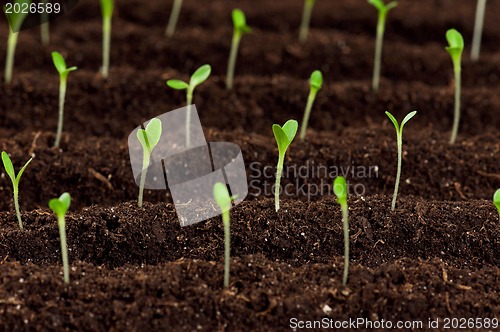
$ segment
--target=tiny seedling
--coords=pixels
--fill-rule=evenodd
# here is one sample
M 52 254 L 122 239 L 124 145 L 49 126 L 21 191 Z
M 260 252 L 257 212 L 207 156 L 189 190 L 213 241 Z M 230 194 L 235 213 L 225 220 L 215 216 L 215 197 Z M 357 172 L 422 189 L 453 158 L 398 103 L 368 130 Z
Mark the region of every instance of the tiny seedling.
M 12 77 L 14 62 L 14 58 L 17 42 L 19 31 L 24 21 L 28 14 L 29 13 L 22 10 L 14 11 L 18 4 L 20 8 L 29 7 L 31 3 L 31 0 L 15 0 L 12 7 L 10 12 L 7 12 L 7 8 L 4 6 L 4 11 L 10 24 L 10 26 L 7 44 L 7 51 L 5 68 L 4 79 L 6 84 L 10 84 Z
M 280 185 L 283 168 L 285 154 L 288 148 L 292 142 L 297 132 L 298 126 L 298 122 L 295 120 L 288 120 L 282 127 L 277 124 L 273 124 L 272 128 L 278 147 L 279 156 L 278 161 L 276 174 L 275 193 L 275 209 L 277 213 L 281 205 L 279 203 Z
M 182 6 L 182 4 L 183 0 L 174 0 L 173 5 L 168 24 L 166 30 L 165 34 L 169 37 L 170 37 L 174 34 L 179 16 Z
M 104 78 L 107 79 L 109 74 L 110 53 L 111 35 L 111 30 L 112 26 L 111 24 L 112 16 L 114 8 L 114 0 L 100 0 L 103 24 L 103 51 L 102 55 L 103 61 L 103 65 L 101 69 L 101 72 Z
M 454 68 L 455 84 L 455 101 L 454 118 L 452 130 L 449 144 L 454 144 L 457 137 L 460 119 L 460 106 L 461 84 L 461 58 L 464 46 L 464 41 L 462 35 L 458 31 L 454 29 L 447 30 L 446 36 L 449 46 L 445 49 L 451 56 Z
M 245 15 L 243 11 L 239 9 L 234 9 L 232 12 L 232 19 L 234 27 L 234 31 L 232 41 L 228 65 L 226 79 L 226 85 L 227 89 L 232 89 L 235 69 L 236 61 L 237 56 L 240 42 L 243 34 L 251 32 L 251 28 L 246 24 L 246 19 Z
M 49 45 L 50 41 L 49 20 L 49 15 L 46 10 L 47 10 L 47 8 L 48 0 L 43 0 L 43 6 L 44 10 L 41 14 L 41 18 L 42 24 L 40 25 L 40 29 L 42 45 L 47 46 Z
M 63 264 L 63 274 L 65 283 L 69 283 L 69 269 L 67 249 L 66 236 L 66 226 L 65 217 L 70 205 L 71 198 L 69 193 L 65 192 L 58 198 L 51 199 L 49 202 L 49 206 L 52 211 L 56 214 L 58 221 L 59 231 L 60 235 L 61 249 Z
M 57 132 L 54 147 L 59 147 L 62 134 L 63 123 L 64 111 L 64 105 L 66 92 L 67 82 L 67 75 L 72 71 L 74 71 L 78 68 L 74 66 L 69 68 L 66 67 L 66 63 L 64 57 L 58 52 L 52 52 L 52 57 L 54 65 L 58 72 L 60 77 L 59 100 L 59 111 Z
M 333 187 L 334 194 L 337 196 L 337 200 L 341 207 L 342 212 L 342 216 L 344 237 L 344 266 L 343 281 L 343 285 L 346 285 L 348 277 L 349 261 L 349 225 L 348 216 L 347 193 L 347 187 L 346 180 L 343 176 L 339 176 L 334 180 Z
M 213 191 L 213 195 L 215 200 L 221 211 L 224 228 L 225 240 L 225 253 L 224 276 L 224 287 L 229 287 L 230 265 L 230 216 L 229 211 L 231 207 L 231 203 L 232 199 L 230 196 L 226 185 L 218 181 L 214 186 Z
M 499 221 L 500 219 L 500 189 L 497 189 L 493 197 L 493 202 L 498 211 L 499 215 Z
M 392 1 L 386 5 L 383 0 L 368 0 L 368 2 L 376 8 L 378 12 L 378 19 L 376 37 L 376 41 L 374 63 L 374 69 L 372 83 L 372 88 L 374 92 L 378 92 L 380 79 L 381 66 L 381 62 L 383 43 L 383 38 L 385 30 L 385 26 L 387 15 L 390 10 L 394 8 L 398 5 L 398 1 Z
M 310 81 L 310 91 L 305 111 L 301 127 L 300 134 L 300 140 L 304 141 L 306 134 L 309 119 L 311 110 L 317 94 L 322 87 L 323 81 L 323 77 L 321 71 L 317 70 L 311 74 Z
M 484 20 L 486 5 L 487 0 L 477 0 L 477 4 L 474 29 L 472 44 L 471 53 L 471 57 L 472 61 L 476 61 L 479 59 L 481 42 L 482 34 L 483 30 Z
M 395 210 L 398 191 L 400 181 L 402 164 L 402 135 L 404 126 L 410 119 L 416 115 L 417 111 L 413 111 L 406 116 L 399 126 L 398 122 L 392 114 L 388 112 L 385 112 L 386 114 L 392 122 L 396 130 L 397 137 L 398 157 L 397 173 L 394 192 L 391 206 L 392 210 Z
M 147 125 L 145 129 L 139 129 L 137 132 L 137 137 L 143 149 L 143 165 L 141 175 L 140 185 L 139 189 L 138 206 L 140 208 L 142 207 L 144 187 L 148 168 L 150 163 L 150 157 L 153 150 L 158 143 L 160 139 L 162 132 L 162 124 L 160 120 L 154 117 Z
M 207 80 L 210 75 L 211 71 L 211 66 L 207 64 L 197 69 L 193 74 L 190 79 L 189 84 L 181 80 L 177 80 L 175 79 L 166 81 L 166 84 L 170 87 L 176 90 L 187 90 L 187 102 L 186 123 L 185 127 L 186 137 L 186 146 L 189 147 L 190 145 L 190 123 L 191 107 L 193 96 L 194 89 L 200 84 Z
M 308 35 L 311 18 L 312 13 L 314 6 L 316 0 L 305 0 L 301 24 L 299 32 L 299 41 L 303 44 L 306 40 Z
M 21 217 L 18 199 L 19 187 L 19 183 L 20 179 L 26 168 L 32 160 L 32 158 L 27 161 L 25 165 L 24 165 L 16 176 L 13 165 L 10 158 L 4 150 L 2 153 L 2 161 L 7 174 L 11 180 L 13 185 L 13 193 L 15 209 L 20 229 L 23 230 L 23 225 Z

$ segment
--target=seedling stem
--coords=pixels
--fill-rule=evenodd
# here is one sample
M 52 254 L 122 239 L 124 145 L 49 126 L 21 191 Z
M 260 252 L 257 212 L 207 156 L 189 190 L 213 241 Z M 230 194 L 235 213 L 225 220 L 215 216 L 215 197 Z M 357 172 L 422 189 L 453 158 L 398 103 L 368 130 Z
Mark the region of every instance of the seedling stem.
M 450 139 L 449 143 L 454 144 L 456 140 L 458 132 L 460 120 L 460 110 L 461 80 L 461 58 L 464 46 L 464 41 L 462 35 L 458 31 L 454 29 L 449 29 L 446 34 L 446 38 L 449 44 L 446 50 L 451 56 L 454 68 L 455 84 L 455 93 L 454 118 L 452 130 Z
M 224 227 L 225 241 L 225 253 L 224 276 L 224 287 L 229 287 L 230 269 L 230 216 L 229 211 L 231 206 L 231 202 L 234 197 L 230 197 L 228 190 L 226 185 L 218 181 L 214 186 L 213 193 L 215 200 L 221 211 L 222 218 Z
M 17 13 L 12 12 L 6 15 L 9 22 L 9 32 L 7 44 L 7 54 L 6 59 L 4 79 L 6 84 L 11 84 L 14 63 L 14 59 L 15 51 L 17 43 L 19 31 L 24 21 L 28 14 L 22 10 Z M 20 5 L 21 9 L 25 3 L 29 7 L 31 3 L 31 0 L 16 0 L 15 3 Z M 6 9 L 4 5 L 4 13 Z
M 103 60 L 103 65 L 101 69 L 101 72 L 104 78 L 107 79 L 109 74 L 110 55 L 111 33 L 112 26 L 111 24 L 112 16 L 114 8 L 114 0 L 100 0 L 101 4 L 103 31 L 103 52 L 102 56 Z
M 310 24 L 313 8 L 314 8 L 315 0 L 305 0 L 303 13 L 300 30 L 299 33 L 299 40 L 302 44 L 303 43 L 307 40 L 307 38 L 309 31 Z
M 342 216 L 344 237 L 344 266 L 343 281 L 343 285 L 346 285 L 348 277 L 349 263 L 349 225 L 348 216 L 347 193 L 347 186 L 345 178 L 340 176 L 334 180 L 333 187 L 334 192 L 337 197 L 339 203 L 341 207 L 342 212 Z
M 57 217 L 60 236 L 61 247 L 61 251 L 63 264 L 63 274 L 65 283 L 69 283 L 70 280 L 69 275 L 69 268 L 67 248 L 66 235 L 66 231 L 65 216 L 69 208 L 70 204 L 71 198 L 69 193 L 65 192 L 58 198 L 51 199 L 49 202 L 49 206 L 51 210 L 55 213 Z
M 44 8 L 43 6 L 44 10 L 42 14 L 41 12 L 41 19 L 43 23 L 41 24 L 40 29 L 42 45 L 47 46 L 48 46 L 50 42 L 49 21 L 49 16 L 46 11 L 48 0 L 43 0 Z
M 170 37 L 174 34 L 178 20 L 182 5 L 183 0 L 174 0 L 172 9 L 167 27 L 165 32 L 166 36 Z
M 246 18 L 244 13 L 239 9 L 234 9 L 232 12 L 232 19 L 234 27 L 232 42 L 228 64 L 226 79 L 226 86 L 228 90 L 232 89 L 236 62 L 239 47 L 241 40 L 243 34 L 251 32 L 251 28 L 246 24 Z
M 321 71 L 317 70 L 312 73 L 310 80 L 310 92 L 308 98 L 306 107 L 302 123 L 300 133 L 300 138 L 303 142 L 306 135 L 308 123 L 312 107 L 314 103 L 316 96 L 318 92 L 321 88 L 323 83 L 323 77 Z
M 476 61 L 479 59 L 481 43 L 484 21 L 485 12 L 486 4 L 487 0 L 478 0 L 477 3 L 474 30 L 472 43 L 471 56 L 472 61 Z

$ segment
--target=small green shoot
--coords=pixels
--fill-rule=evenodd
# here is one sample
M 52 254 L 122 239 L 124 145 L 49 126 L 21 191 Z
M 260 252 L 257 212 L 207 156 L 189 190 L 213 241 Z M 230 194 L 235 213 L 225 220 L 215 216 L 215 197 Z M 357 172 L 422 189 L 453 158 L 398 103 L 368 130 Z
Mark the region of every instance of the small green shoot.
M 67 248 L 66 237 L 66 226 L 65 217 L 70 205 L 71 198 L 69 193 L 65 192 L 58 198 L 51 199 L 48 204 L 50 208 L 57 216 L 60 236 L 62 258 L 63 262 L 63 274 L 65 283 L 69 283 L 69 269 Z
M 3 6 L 4 12 L 10 24 L 10 26 L 7 44 L 7 51 L 6 62 L 5 67 L 4 80 L 6 84 L 11 84 L 14 62 L 14 58 L 17 42 L 19 31 L 24 21 L 28 15 L 28 13 L 21 10 L 16 13 L 13 9 L 11 13 L 6 13 L 6 8 L 7 7 Z M 16 0 L 12 3 L 20 6 L 18 8 L 29 7 L 31 3 L 31 0 Z
M 475 21 L 473 37 L 472 43 L 471 54 L 471 60 L 475 61 L 479 60 L 481 43 L 483 28 L 486 5 L 487 0 L 478 0 L 477 3 Z
M 171 37 L 174 34 L 178 20 L 182 5 L 183 0 L 174 0 L 172 9 L 167 27 L 165 33 L 167 37 Z
M 306 134 L 309 119 L 311 110 L 317 94 L 322 87 L 323 81 L 323 76 L 320 70 L 316 70 L 311 74 L 310 81 L 310 91 L 302 123 L 300 133 L 300 140 L 304 141 Z
M 499 214 L 499 221 L 500 219 L 500 189 L 497 189 L 493 197 L 493 203 L 497 209 Z
M 141 175 L 140 185 L 139 189 L 138 206 L 140 208 L 142 207 L 144 187 L 148 168 L 150 163 L 150 157 L 153 150 L 158 143 L 160 139 L 162 132 L 162 124 L 160 120 L 154 117 L 147 125 L 145 129 L 139 129 L 137 132 L 137 137 L 139 141 L 143 148 L 143 165 Z
M 307 36 L 308 36 L 311 17 L 314 6 L 316 0 L 305 0 L 304 5 L 303 14 L 300 28 L 299 33 L 299 40 L 302 44 L 303 43 L 307 40 Z
M 64 105 L 66 92 L 67 82 L 67 77 L 70 72 L 74 71 L 78 68 L 74 66 L 73 67 L 67 68 L 65 60 L 63 56 L 58 52 L 52 52 L 52 57 L 54 65 L 59 74 L 60 78 L 59 99 L 59 111 L 57 132 L 54 147 L 59 147 L 62 134 L 63 123 L 64 111 Z
M 454 68 L 455 84 L 455 105 L 453 126 L 449 143 L 454 144 L 456 140 L 458 132 L 460 119 L 460 112 L 461 78 L 461 58 L 464 47 L 464 41 L 462 35 L 458 31 L 454 29 L 447 30 L 446 36 L 449 46 L 445 49 L 451 56 Z
M 186 146 L 189 147 L 190 145 L 190 124 L 191 106 L 193 98 L 193 94 L 195 87 L 207 80 L 211 73 L 211 66 L 207 64 L 197 69 L 193 74 L 190 79 L 189 84 L 181 80 L 169 80 L 165 83 L 171 88 L 177 90 L 187 90 L 187 97 L 186 128 L 185 127 L 186 137 Z
M 236 62 L 239 46 L 243 33 L 250 33 L 251 29 L 246 23 L 246 19 L 245 15 L 243 11 L 239 9 L 234 9 L 232 12 L 232 19 L 234 27 L 234 31 L 232 41 L 230 54 L 227 71 L 226 80 L 226 86 L 228 90 L 232 89 Z
M 41 20 L 43 23 L 41 24 L 40 29 L 42 45 L 47 46 L 50 44 L 50 40 L 49 21 L 49 15 L 45 9 L 41 14 Z M 48 0 L 43 0 L 43 8 L 46 9 L 47 7 Z
M 385 26 L 388 12 L 399 4 L 397 1 L 392 1 L 386 5 L 383 0 L 368 0 L 368 3 L 372 5 L 377 9 L 378 13 L 378 19 L 376 37 L 376 42 L 374 62 L 374 69 L 372 83 L 372 89 L 374 92 L 378 92 L 380 79 L 381 65 L 382 52 L 383 44 L 383 38 L 385 30 Z
M 13 193 L 15 209 L 20 229 L 23 230 L 23 225 L 21 217 L 18 199 L 19 187 L 19 183 L 20 179 L 26 168 L 32 160 L 33 158 L 29 159 L 16 176 L 12 162 L 10 158 L 4 150 L 1 155 L 3 164 L 6 172 L 10 179 L 13 185 Z
M 230 267 L 230 216 L 229 211 L 231 207 L 231 203 L 232 199 L 230 196 L 226 185 L 218 181 L 214 186 L 213 191 L 214 198 L 222 213 L 222 218 L 224 227 L 225 241 L 225 253 L 224 276 L 224 287 L 229 287 Z
M 111 30 L 112 26 L 111 21 L 114 8 L 114 0 L 100 0 L 102 16 L 103 28 L 103 51 L 102 55 L 103 61 L 103 65 L 101 69 L 101 72 L 104 78 L 107 79 L 109 74 L 110 53 L 111 35 Z
M 406 115 L 400 126 L 398 122 L 392 114 L 388 112 L 385 112 L 393 124 L 396 130 L 397 137 L 398 157 L 397 173 L 394 192 L 391 206 L 392 210 L 395 210 L 398 191 L 400 181 L 402 164 L 402 135 L 404 126 L 410 119 L 416 115 L 417 111 L 413 111 Z
M 278 160 L 276 176 L 275 191 L 275 209 L 277 213 L 281 205 L 279 203 L 280 185 L 283 168 L 285 154 L 288 148 L 292 142 L 297 132 L 298 126 L 298 122 L 295 120 L 288 120 L 282 127 L 277 124 L 273 124 L 272 128 L 278 147 L 279 156 Z
M 349 261 L 349 225 L 348 216 L 347 193 L 347 187 L 346 180 L 343 176 L 339 176 L 334 180 L 333 187 L 334 194 L 337 196 L 337 200 L 341 207 L 342 213 L 343 226 L 344 238 L 344 266 L 343 281 L 343 285 L 346 285 L 348 277 Z

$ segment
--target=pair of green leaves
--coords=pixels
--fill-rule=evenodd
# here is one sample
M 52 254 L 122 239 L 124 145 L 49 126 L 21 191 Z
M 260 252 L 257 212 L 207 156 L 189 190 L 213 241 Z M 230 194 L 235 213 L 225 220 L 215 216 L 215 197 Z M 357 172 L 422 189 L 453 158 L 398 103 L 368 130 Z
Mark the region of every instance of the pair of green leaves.
M 345 206 L 347 203 L 347 187 L 346 180 L 343 176 L 339 176 L 335 178 L 333 185 L 333 190 L 335 195 L 337 196 L 338 202 L 341 206 Z
M 69 72 L 77 70 L 77 67 L 75 66 L 68 68 L 67 68 L 65 60 L 63 56 L 58 52 L 52 52 L 52 57 L 54 65 L 58 72 L 60 76 L 63 80 L 67 78 Z
M 19 183 L 20 179 L 26 168 L 32 160 L 33 158 L 29 159 L 27 163 L 24 165 L 16 176 L 12 162 L 10 158 L 4 150 L 1 155 L 3 164 L 6 171 L 14 186 L 17 187 Z
M 311 90 L 315 92 L 319 91 L 322 87 L 323 83 L 323 76 L 321 71 L 319 70 L 315 70 L 311 75 L 310 80 L 310 84 Z
M 461 57 L 464 47 L 464 40 L 461 34 L 455 29 L 449 29 L 446 33 L 446 38 L 449 45 L 446 50 L 450 55 L 454 64 L 455 68 L 460 67 Z
M 197 69 L 193 74 L 190 79 L 189 84 L 181 80 L 173 79 L 166 82 L 168 86 L 176 90 L 185 90 L 187 89 L 194 90 L 196 86 L 202 83 L 207 80 L 211 73 L 211 66 L 207 64 Z
M 154 117 L 147 125 L 145 129 L 139 129 L 137 132 L 137 137 L 143 148 L 149 155 L 158 143 L 160 139 L 162 132 L 162 124 L 160 120 Z
M 282 127 L 277 124 L 273 124 L 272 128 L 278 147 L 279 153 L 284 155 L 294 138 L 297 132 L 298 126 L 298 122 L 295 120 L 288 120 Z
M 49 207 L 57 216 L 60 219 L 64 218 L 69 208 L 71 200 L 70 194 L 66 192 L 65 192 L 58 198 L 51 199 L 49 202 Z
M 251 28 L 246 24 L 246 19 L 245 15 L 243 11 L 239 9 L 234 9 L 232 12 L 232 19 L 234 27 L 235 32 L 241 34 L 245 33 L 249 33 L 251 32 Z
M 372 5 L 377 9 L 379 13 L 383 14 L 387 14 L 391 9 L 395 8 L 398 4 L 398 2 L 397 1 L 393 1 L 389 3 L 386 5 L 383 0 L 368 0 L 368 3 Z
M 407 114 L 401 123 L 401 126 L 392 114 L 386 111 L 385 113 L 389 118 L 393 124 L 398 134 L 402 134 L 403 128 L 406 123 L 413 117 L 416 115 L 417 111 L 409 112 L 411 113 Z

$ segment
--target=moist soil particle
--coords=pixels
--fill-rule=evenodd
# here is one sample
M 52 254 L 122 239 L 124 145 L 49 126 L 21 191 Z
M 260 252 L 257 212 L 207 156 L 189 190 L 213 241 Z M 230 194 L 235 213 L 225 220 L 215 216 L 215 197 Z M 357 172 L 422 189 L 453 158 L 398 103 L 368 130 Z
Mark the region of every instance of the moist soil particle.
M 13 205 L 11 183 L 4 171 L 0 176 L 0 331 L 80 330 L 85 331 L 139 331 L 150 329 L 169 331 L 290 331 L 290 320 L 357 319 L 401 321 L 439 319 L 442 330 L 445 317 L 500 319 L 500 221 L 490 198 L 500 185 L 500 90 L 499 1 L 488 1 L 480 61 L 472 62 L 468 57 L 476 1 L 456 0 L 402 1 L 389 15 L 386 29 L 380 93 L 370 92 L 377 11 L 363 0 L 317 1 L 308 40 L 303 46 L 297 42 L 303 1 L 238 0 L 253 31 L 242 39 L 233 91 L 226 91 L 224 77 L 232 32 L 230 14 L 235 4 L 230 0 L 184 1 L 176 34 L 169 40 L 163 35 L 172 1 L 129 1 L 118 3 L 114 12 L 110 78 L 104 81 L 97 72 L 101 62 L 101 21 L 98 1 L 81 0 L 73 11 L 51 23 L 51 46 L 43 48 L 37 28 L 20 33 L 12 85 L 0 84 L 0 148 L 10 154 L 16 170 L 33 155 L 34 159 L 21 179 L 20 202 L 25 231 L 19 231 Z M 164 84 L 168 78 L 184 79 L 205 62 L 213 65 L 212 77 L 196 89 L 194 98 L 207 140 L 231 142 L 240 145 L 247 168 L 249 194 L 245 201 L 231 210 L 231 287 L 223 289 L 224 230 L 219 217 L 183 229 L 179 224 L 169 191 L 146 191 L 143 209 L 136 208 L 138 189 L 131 172 L 127 143 L 128 133 L 148 119 L 185 105 L 185 93 L 171 90 Z M 314 69 L 322 70 L 326 81 L 315 102 L 305 143 L 296 138 L 286 155 L 280 211 L 275 213 L 272 188 L 278 151 L 271 130 L 272 124 L 301 119 L 309 90 L 307 79 Z M 454 82 L 451 59 L 444 49 L 446 29 L 454 27 L 463 33 L 466 43 L 462 73 L 462 117 L 457 144 L 448 144 L 453 115 Z M 340 208 L 330 190 L 334 176 L 345 175 L 353 190 L 349 197 L 351 263 L 347 287 L 341 285 L 344 249 Z M 68 64 L 80 67 L 69 75 L 63 138 L 60 149 L 52 148 L 57 121 L 58 76 L 49 57 L 52 50 L 63 52 Z M 73 201 L 66 221 L 71 283 L 63 284 L 58 227 L 54 214 L 46 207 L 49 199 L 70 191 Z M 389 210 L 396 174 L 396 133 L 384 113 L 387 109 L 399 119 L 415 108 L 419 113 L 406 125 L 403 140 L 403 169 L 397 210 Z M 8 26 L 0 21 L 0 54 L 5 54 Z

